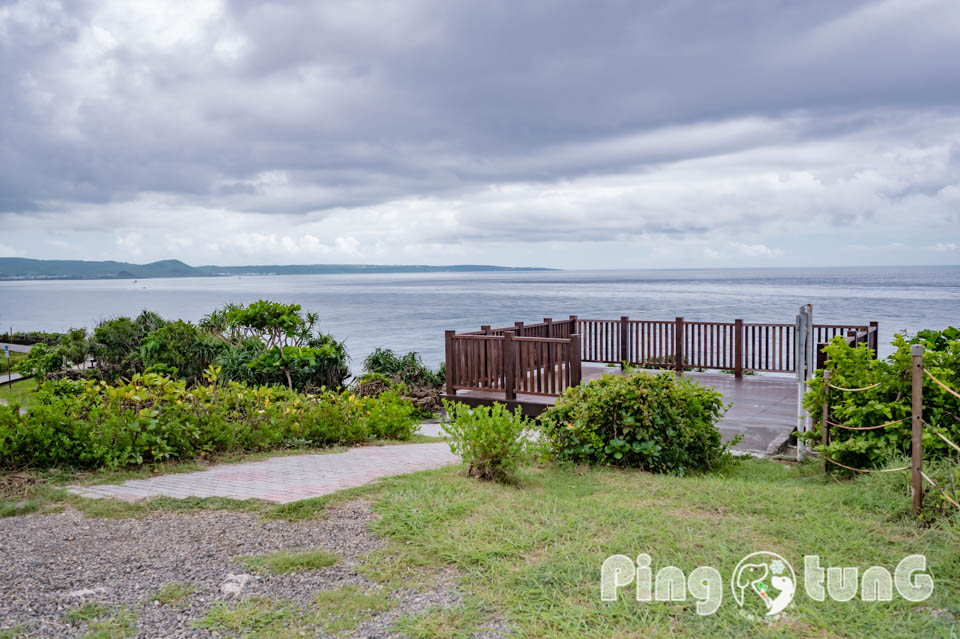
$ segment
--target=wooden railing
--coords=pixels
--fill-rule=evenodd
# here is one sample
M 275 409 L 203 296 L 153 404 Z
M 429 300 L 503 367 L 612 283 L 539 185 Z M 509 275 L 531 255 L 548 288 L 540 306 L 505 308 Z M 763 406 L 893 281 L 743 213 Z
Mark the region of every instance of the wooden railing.
M 446 331 L 446 386 L 448 395 L 453 395 L 460 390 L 504 392 L 506 399 L 515 399 L 517 393 L 554 396 L 561 394 L 569 387 L 578 385 L 581 379 L 580 336 L 569 332 L 570 321 L 560 322 L 555 325 L 548 321 L 541 324 L 500 329 L 485 327 L 481 331 L 465 334 L 457 334 L 453 331 Z M 547 337 L 556 333 L 567 337 Z
M 633 320 L 625 315 L 618 320 L 570 318 L 557 321 L 546 317 L 542 322 L 497 328 L 484 326 L 478 331 L 461 333 L 446 330 L 446 394 L 453 397 L 458 390 L 502 392 L 507 399 L 515 399 L 517 393 L 554 396 L 580 383 L 582 377 L 581 362 L 616 363 L 677 370 L 704 369 L 729 370 L 739 377 L 746 371 L 787 373 L 796 371 L 795 324 L 728 322 L 687 322 L 681 316 L 672 321 Z M 814 337 L 820 345 L 838 334 L 852 343 L 864 343 L 877 350 L 877 322 L 866 325 L 814 325 Z M 822 349 L 817 367 L 823 367 Z

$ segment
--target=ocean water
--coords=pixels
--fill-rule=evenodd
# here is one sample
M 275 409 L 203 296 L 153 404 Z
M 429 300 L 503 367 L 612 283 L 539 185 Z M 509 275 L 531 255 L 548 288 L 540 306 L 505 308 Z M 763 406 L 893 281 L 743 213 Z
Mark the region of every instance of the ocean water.
M 815 323 L 879 323 L 881 346 L 887 345 L 895 332 L 960 325 L 960 266 L 943 267 L 898 267 L 572 271 L 365 275 L 262 276 L 176 279 L 0 282 L 0 329 L 60 331 L 71 327 L 92 327 L 100 320 L 150 309 L 169 319 L 197 320 L 214 308 L 228 302 L 247 303 L 261 298 L 301 305 L 320 314 L 322 330 L 346 341 L 355 372 L 365 356 L 378 346 L 420 353 L 428 364 L 436 367 L 443 359 L 443 330 L 477 330 L 483 323 L 501 327 L 520 320 L 530 323 L 546 317 L 618 318 L 624 314 L 636 319 L 663 320 L 679 316 L 695 321 L 793 322 L 799 306 L 813 303 Z

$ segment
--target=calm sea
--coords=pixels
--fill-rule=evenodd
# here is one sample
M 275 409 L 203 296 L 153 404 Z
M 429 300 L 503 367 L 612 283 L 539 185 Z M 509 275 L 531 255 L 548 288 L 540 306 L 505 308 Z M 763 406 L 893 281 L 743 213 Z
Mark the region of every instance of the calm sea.
M 624 314 L 639 319 L 672 319 L 680 315 L 690 320 L 792 322 L 801 304 L 812 303 L 816 323 L 879 321 L 882 344 L 888 344 L 895 331 L 960 325 L 960 266 L 950 267 L 868 267 L 864 268 L 575 271 L 435 274 L 264 276 L 181 279 L 0 282 L 0 329 L 57 331 L 72 327 L 93 327 L 99 320 L 149 309 L 169 319 L 180 318 L 195 321 L 214 308 L 227 302 L 247 303 L 261 298 L 302 304 L 303 308 L 319 313 L 323 330 L 345 340 L 356 370 L 364 357 L 377 346 L 421 352 L 426 362 L 435 367 L 443 360 L 443 330 L 477 330 L 483 323 L 497 326 L 512 325 L 515 320 L 533 322 L 548 316 L 557 319 L 576 314 L 585 318 L 617 318 Z

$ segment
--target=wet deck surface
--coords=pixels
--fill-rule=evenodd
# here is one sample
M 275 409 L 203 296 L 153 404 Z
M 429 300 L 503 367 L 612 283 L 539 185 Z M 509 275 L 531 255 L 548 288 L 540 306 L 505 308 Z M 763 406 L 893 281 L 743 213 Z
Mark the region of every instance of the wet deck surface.
M 756 454 L 773 455 L 784 445 L 797 424 L 797 386 L 794 376 L 746 376 L 738 380 L 735 376 L 717 372 L 709 373 L 685 372 L 684 377 L 714 388 L 723 393 L 725 402 L 732 405 L 720 422 L 719 427 L 725 441 L 730 441 L 738 434 L 744 434 L 744 439 L 735 446 L 736 450 Z M 619 368 L 593 365 L 583 365 L 583 380 L 595 379 L 604 374 L 619 374 Z M 517 400 L 523 403 L 547 406 L 554 404 L 555 398 L 522 394 L 517 394 Z M 457 397 L 484 399 L 502 399 L 502 394 L 476 391 L 461 391 Z

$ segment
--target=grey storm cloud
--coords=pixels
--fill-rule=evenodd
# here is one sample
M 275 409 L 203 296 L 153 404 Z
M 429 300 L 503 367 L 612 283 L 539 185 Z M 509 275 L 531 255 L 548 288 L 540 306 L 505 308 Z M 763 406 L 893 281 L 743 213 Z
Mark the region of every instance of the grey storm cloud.
M 698 175 L 722 175 L 725 167 L 710 160 L 745 153 L 759 167 L 814 167 L 824 184 L 870 184 L 870 169 L 845 160 L 835 174 L 822 161 L 829 149 L 809 157 L 776 155 L 801 144 L 812 150 L 841 139 L 860 145 L 866 138 L 908 147 L 916 141 L 936 146 L 960 116 L 960 4 L 954 0 L 821 1 L 735 0 L 456 2 L 445 0 L 310 2 L 233 2 L 143 3 L 31 0 L 0 3 L 0 209 L 22 221 L 57 212 L 79 228 L 108 223 L 88 207 L 111 207 L 154 194 L 180 206 L 323 218 L 327 213 L 414 199 L 485 199 L 486 190 L 520 183 L 554 185 L 626 175 L 642 176 L 666 164 L 704 163 Z M 758 183 L 755 197 L 718 191 L 700 200 L 684 193 L 661 203 L 644 192 L 612 194 L 609 222 L 591 224 L 587 239 L 617 238 L 625 234 L 695 234 L 709 231 L 713 222 L 692 215 L 709 201 L 713 215 L 748 227 L 791 195 Z M 887 180 L 868 195 L 835 198 L 822 208 L 839 225 L 900 199 L 934 198 L 956 183 L 960 146 L 927 172 Z M 566 237 L 585 221 L 575 210 L 555 224 L 525 196 L 477 219 L 444 204 L 458 223 L 426 229 L 423 236 L 441 242 L 470 230 L 499 240 L 511 235 L 482 221 L 528 215 L 523 229 L 546 241 Z M 563 214 L 563 200 L 548 198 L 545 207 Z

